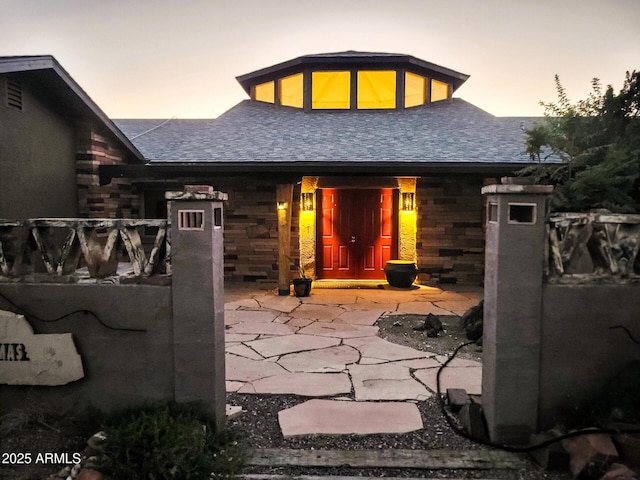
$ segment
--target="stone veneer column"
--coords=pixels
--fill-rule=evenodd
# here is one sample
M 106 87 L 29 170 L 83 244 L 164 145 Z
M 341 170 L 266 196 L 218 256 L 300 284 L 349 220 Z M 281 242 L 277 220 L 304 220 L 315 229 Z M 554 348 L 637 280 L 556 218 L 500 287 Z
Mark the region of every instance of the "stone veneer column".
M 538 185 L 492 185 L 482 188 L 482 193 L 487 196 L 487 219 L 485 265 L 482 401 L 491 440 L 495 442 L 524 444 L 528 443 L 530 434 L 537 430 L 538 418 L 542 287 L 545 259 L 547 199 L 553 187 Z
M 301 194 L 310 193 L 314 196 L 313 201 L 313 209 L 308 211 L 304 211 L 300 207 L 299 222 L 299 258 L 300 266 L 303 267 L 306 275 L 311 278 L 315 278 L 317 274 L 317 266 L 315 262 L 317 252 L 316 235 L 316 226 L 317 222 L 322 220 L 322 215 L 317 213 L 317 193 L 319 177 L 303 176 L 301 183 Z
M 399 188 L 398 225 L 398 259 L 417 262 L 417 252 L 416 248 L 417 238 L 417 200 L 414 200 L 415 204 L 413 211 L 404 211 L 402 204 L 402 193 L 411 193 L 416 196 L 416 186 L 417 180 L 414 176 L 410 178 L 397 178 Z
M 171 227 L 171 257 L 174 349 L 174 396 L 176 402 L 203 402 L 215 416 L 218 427 L 223 427 L 226 419 L 225 358 L 223 227 L 223 201 L 227 200 L 227 194 L 215 191 L 209 186 L 186 187 L 185 192 L 167 192 L 166 197 L 170 202 L 169 207 Z
M 99 218 L 137 218 L 140 214 L 140 194 L 128 178 L 113 178 L 108 185 L 100 185 L 99 176 L 99 166 L 104 165 L 119 165 L 127 163 L 124 153 L 113 146 L 107 137 L 98 133 L 90 124 L 77 124 L 76 129 L 76 178 L 78 197 L 78 213 L 80 217 Z

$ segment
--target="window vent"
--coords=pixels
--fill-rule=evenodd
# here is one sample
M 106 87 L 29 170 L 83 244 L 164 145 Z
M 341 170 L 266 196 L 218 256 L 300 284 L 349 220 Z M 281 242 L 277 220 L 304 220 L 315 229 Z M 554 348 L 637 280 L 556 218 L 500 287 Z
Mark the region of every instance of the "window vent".
M 178 210 L 178 230 L 194 230 L 203 231 L 205 226 L 204 223 L 204 210 Z
M 21 85 L 17 82 L 12 80 L 7 80 L 6 85 L 6 103 L 8 107 L 18 110 L 23 111 L 23 94 Z

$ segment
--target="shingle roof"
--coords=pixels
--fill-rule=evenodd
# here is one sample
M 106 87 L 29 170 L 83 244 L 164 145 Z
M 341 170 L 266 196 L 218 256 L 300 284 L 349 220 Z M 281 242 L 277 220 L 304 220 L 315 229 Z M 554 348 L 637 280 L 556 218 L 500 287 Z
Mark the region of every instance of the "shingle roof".
M 327 162 L 365 163 L 374 165 L 388 162 L 432 164 L 440 163 L 521 164 L 531 162 L 524 149 L 524 130 L 539 119 L 519 117 L 495 117 L 459 98 L 404 110 L 313 111 L 309 112 L 294 108 L 277 106 L 249 100 L 244 100 L 215 120 L 171 120 L 161 125 L 162 120 L 114 120 L 151 164 L 184 163 L 208 164 L 213 163 L 291 163 L 302 162 L 320 165 Z

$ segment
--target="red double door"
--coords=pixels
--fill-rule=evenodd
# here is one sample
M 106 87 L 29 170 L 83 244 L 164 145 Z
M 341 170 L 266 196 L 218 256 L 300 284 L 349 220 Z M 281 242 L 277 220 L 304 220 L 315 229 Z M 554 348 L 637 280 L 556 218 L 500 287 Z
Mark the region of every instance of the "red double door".
M 322 215 L 318 230 L 318 259 L 316 273 L 321 279 L 384 279 L 384 268 L 388 259 L 396 258 L 397 250 L 396 234 L 397 226 L 396 210 L 397 202 L 394 189 L 322 189 L 318 199 L 320 204 L 318 210 Z

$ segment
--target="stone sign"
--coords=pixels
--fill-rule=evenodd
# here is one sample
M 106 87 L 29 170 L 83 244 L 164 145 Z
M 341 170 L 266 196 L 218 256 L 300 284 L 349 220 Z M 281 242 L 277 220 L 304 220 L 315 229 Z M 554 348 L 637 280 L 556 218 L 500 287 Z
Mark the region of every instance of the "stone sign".
M 63 385 L 84 378 L 84 373 L 81 358 L 76 349 L 71 333 L 55 334 L 34 334 L 33 329 L 24 316 L 10 312 L 0 310 L 0 384 L 17 385 Z

